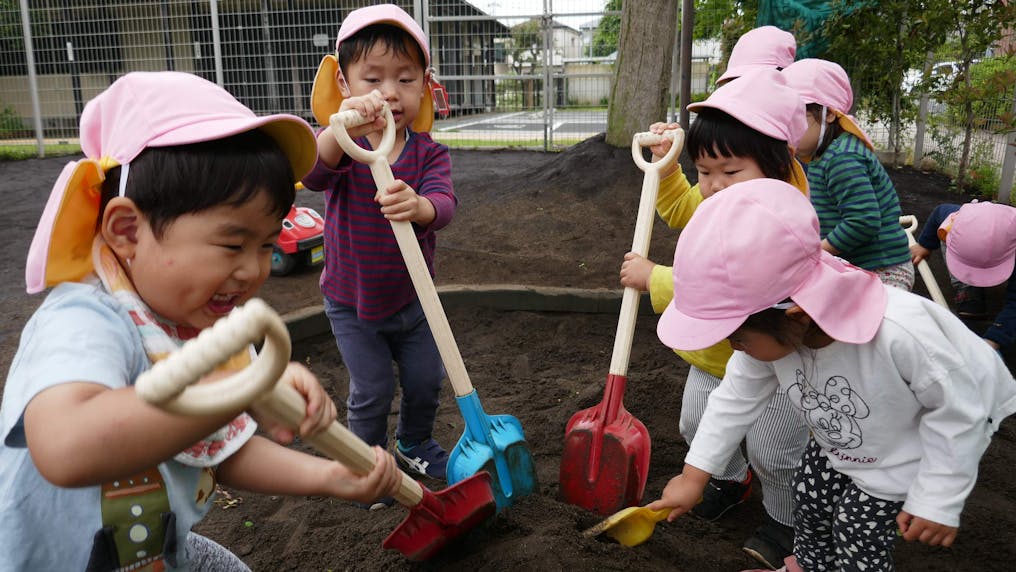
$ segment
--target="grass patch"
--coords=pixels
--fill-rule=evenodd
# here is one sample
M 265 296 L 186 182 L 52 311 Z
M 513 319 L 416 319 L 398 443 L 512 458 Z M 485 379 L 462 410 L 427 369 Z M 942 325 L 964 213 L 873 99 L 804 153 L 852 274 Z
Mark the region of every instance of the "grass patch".
M 6 145 L 0 144 L 0 161 L 9 161 L 29 159 L 38 157 L 38 150 L 36 145 Z M 46 157 L 54 157 L 79 154 L 81 153 L 80 145 L 66 143 L 64 144 L 52 144 L 44 145 L 44 152 Z

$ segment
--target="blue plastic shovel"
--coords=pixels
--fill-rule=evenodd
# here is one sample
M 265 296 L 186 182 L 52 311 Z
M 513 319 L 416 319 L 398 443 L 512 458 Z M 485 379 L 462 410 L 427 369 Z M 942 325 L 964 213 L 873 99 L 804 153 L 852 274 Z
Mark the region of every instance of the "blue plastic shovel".
M 535 492 L 537 485 L 534 461 L 519 420 L 511 415 L 486 415 L 469 378 L 415 234 L 409 222 L 391 221 L 392 228 L 441 356 L 465 423 L 464 433 L 449 457 L 446 472 L 448 484 L 454 484 L 482 471 L 490 472 L 497 507 L 499 511 L 521 497 Z M 383 192 L 395 180 L 387 158 L 394 145 L 395 125 L 390 109 L 384 108 L 386 126 L 378 148 L 370 152 L 356 144 L 349 136 L 347 129 L 365 123 L 365 118 L 354 110 L 334 114 L 330 120 L 332 131 L 343 151 L 353 159 L 369 166 L 378 189 Z

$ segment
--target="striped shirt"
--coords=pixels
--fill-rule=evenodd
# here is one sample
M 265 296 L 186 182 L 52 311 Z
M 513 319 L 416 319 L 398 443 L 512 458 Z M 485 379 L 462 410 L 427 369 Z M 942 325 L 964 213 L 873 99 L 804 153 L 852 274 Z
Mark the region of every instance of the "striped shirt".
M 392 315 L 417 297 L 415 290 L 389 221 L 380 213 L 380 205 L 373 201 L 377 188 L 369 167 L 354 161 L 346 154 L 334 170 L 319 160 L 302 182 L 308 190 L 324 191 L 326 202 L 325 225 L 325 262 L 320 281 L 323 295 L 336 303 L 356 308 L 358 317 L 364 320 L 380 320 Z M 430 273 L 434 275 L 433 263 L 436 241 L 435 232 L 450 223 L 457 205 L 451 181 L 451 163 L 448 147 L 433 141 L 428 133 L 415 133 L 407 130 L 409 135 L 405 146 L 397 161 L 391 167 L 395 179 L 404 181 L 420 195 L 428 198 L 435 208 L 436 218 L 427 227 L 413 226 Z M 364 148 L 371 148 L 364 136 L 355 141 Z
M 898 195 L 887 173 L 873 152 L 866 148 L 861 140 L 849 133 L 844 133 L 835 139 L 823 154 L 809 164 L 807 172 L 811 200 L 820 220 L 820 235 L 840 252 L 839 256 L 864 269 L 872 270 L 909 262 L 910 256 L 907 237 L 899 222 L 901 211 Z

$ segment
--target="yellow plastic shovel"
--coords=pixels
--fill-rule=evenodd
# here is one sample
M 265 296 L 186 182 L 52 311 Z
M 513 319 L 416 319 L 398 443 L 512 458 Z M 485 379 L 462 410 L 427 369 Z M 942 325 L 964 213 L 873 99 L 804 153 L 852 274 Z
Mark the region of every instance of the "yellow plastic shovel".
M 595 537 L 603 532 L 625 546 L 632 547 L 643 543 L 649 539 L 657 523 L 667 518 L 672 509 L 668 508 L 653 511 L 644 505 L 643 507 L 628 507 L 612 515 L 596 525 L 586 530 L 582 534 L 587 537 Z

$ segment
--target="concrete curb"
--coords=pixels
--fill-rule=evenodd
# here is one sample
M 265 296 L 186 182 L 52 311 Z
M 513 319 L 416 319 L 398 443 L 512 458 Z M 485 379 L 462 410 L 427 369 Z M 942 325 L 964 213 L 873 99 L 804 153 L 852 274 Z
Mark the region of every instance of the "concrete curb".
M 478 306 L 504 311 L 519 311 L 617 314 L 620 310 L 623 290 L 589 289 L 531 286 L 506 284 L 487 285 L 450 285 L 437 287 L 438 294 L 444 308 L 468 306 Z M 315 305 L 288 313 L 282 317 L 288 327 L 291 339 L 295 342 L 330 332 L 330 326 L 322 305 Z M 653 311 L 649 296 L 646 292 L 641 296 L 639 307 L 641 315 L 652 315 Z

